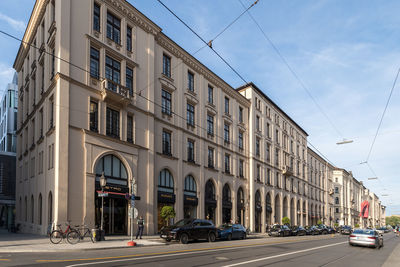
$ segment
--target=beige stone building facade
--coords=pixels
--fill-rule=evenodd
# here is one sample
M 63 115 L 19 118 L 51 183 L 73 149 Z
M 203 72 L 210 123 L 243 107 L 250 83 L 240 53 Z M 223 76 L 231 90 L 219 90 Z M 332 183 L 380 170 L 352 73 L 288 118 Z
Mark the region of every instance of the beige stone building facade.
M 165 222 L 159 217 L 162 206 L 173 206 L 176 212 L 176 220 L 189 217 L 208 218 L 216 224 L 234 221 L 240 222 L 253 231 L 264 232 L 266 224 L 280 223 L 284 216 L 290 217 L 292 224 L 313 225 L 320 219 L 329 224 L 329 181 L 332 168 L 316 153 L 307 147 L 307 133 L 257 87 L 251 83 L 235 89 L 163 34 L 161 29 L 126 1 L 120 0 L 91 0 L 85 1 L 37 0 L 14 64 L 19 82 L 17 168 L 17 209 L 16 222 L 22 225 L 22 232 L 46 233 L 49 225 L 69 221 L 75 224 L 86 224 L 92 227 L 100 224 L 101 204 L 99 178 L 103 172 L 108 181 L 104 191 L 109 194 L 104 200 L 105 229 L 107 234 L 128 234 L 130 227 L 128 212 L 131 205 L 127 198 L 132 193 L 141 197 L 134 204 L 145 221 L 145 233 L 155 234 Z

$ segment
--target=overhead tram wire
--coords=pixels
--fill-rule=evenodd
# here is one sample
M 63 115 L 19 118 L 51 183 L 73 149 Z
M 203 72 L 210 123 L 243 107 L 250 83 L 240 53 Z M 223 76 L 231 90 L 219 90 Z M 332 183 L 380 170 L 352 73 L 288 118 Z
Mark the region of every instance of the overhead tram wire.
M 156 0 L 163 6 L 174 16 L 183 24 L 194 34 L 206 45 L 226 64 L 245 84 L 249 83 L 239 74 L 239 72 L 234 69 L 216 50 L 209 44 L 211 43 L 206 41 L 195 31 L 186 23 L 177 15 L 167 6 L 160 0 Z
M 288 62 L 277 47 L 276 47 L 272 41 L 265 32 L 260 25 L 247 9 L 246 11 L 247 13 L 256 25 L 264 37 L 272 47 L 273 49 L 277 54 L 292 74 L 299 83 L 303 89 L 312 100 L 317 107 L 323 115 L 331 125 L 332 127 L 342 139 L 344 139 L 342 134 L 322 108 L 318 103 L 302 80 L 300 78 L 293 68 L 292 68 Z M 244 8 L 246 8 L 242 2 L 241 0 L 238 0 L 243 7 Z

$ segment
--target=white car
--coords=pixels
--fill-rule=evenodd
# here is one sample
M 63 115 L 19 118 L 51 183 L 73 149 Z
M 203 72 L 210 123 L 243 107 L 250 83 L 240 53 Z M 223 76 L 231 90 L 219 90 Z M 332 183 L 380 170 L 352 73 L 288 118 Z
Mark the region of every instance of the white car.
M 376 231 L 377 230 L 369 229 L 355 229 L 349 236 L 349 245 L 353 246 L 355 245 L 372 247 L 377 248 L 383 247 L 383 236 Z

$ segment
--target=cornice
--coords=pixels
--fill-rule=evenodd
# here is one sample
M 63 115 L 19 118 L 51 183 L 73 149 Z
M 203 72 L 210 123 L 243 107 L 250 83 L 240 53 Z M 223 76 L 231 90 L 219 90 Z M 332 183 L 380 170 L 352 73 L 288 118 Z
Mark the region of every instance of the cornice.
M 156 42 L 162 47 L 171 53 L 178 58 L 179 58 L 188 66 L 193 70 L 198 73 L 202 75 L 209 81 L 217 87 L 221 88 L 226 94 L 235 99 L 241 104 L 246 107 L 250 107 L 250 101 L 243 96 L 235 90 L 228 84 L 211 71 L 182 48 L 164 34 L 160 32 L 156 37 Z
M 103 0 L 110 5 L 116 10 L 123 15 L 123 17 L 127 18 L 132 22 L 141 28 L 148 33 L 155 35 L 157 35 L 162 29 L 159 27 L 144 15 L 140 12 L 133 6 L 126 1 L 116 0 Z
M 13 66 L 16 71 L 19 72 L 22 66 L 24 58 L 29 51 L 29 47 L 31 44 L 36 31 L 46 10 L 46 7 L 50 0 L 37 0 L 32 11 L 31 15 L 26 29 L 17 55 Z

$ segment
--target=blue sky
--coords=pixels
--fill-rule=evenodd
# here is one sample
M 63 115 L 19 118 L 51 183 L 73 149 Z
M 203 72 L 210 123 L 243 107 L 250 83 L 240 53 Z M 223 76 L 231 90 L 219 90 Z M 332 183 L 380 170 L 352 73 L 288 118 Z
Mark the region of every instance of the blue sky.
M 300 125 L 309 133 L 309 141 L 335 165 L 351 171 L 357 179 L 365 181 L 366 186 L 374 191 L 388 207 L 387 214 L 400 214 L 400 185 L 398 178 L 400 143 L 400 126 L 398 117 L 400 113 L 400 85 L 396 86 L 369 161 L 379 180 L 365 180 L 374 176 L 366 165 L 358 163 L 365 161 L 400 63 L 400 18 L 397 13 L 400 8 L 400 1 L 345 0 L 297 1 L 273 1 L 261 0 L 250 11 L 265 32 L 298 75 L 336 128 L 331 125 L 265 39 L 247 14 L 243 16 L 231 27 L 213 42 L 213 47 L 248 81 L 252 81 L 268 95 Z M 193 1 L 163 0 L 168 6 L 206 40 L 210 40 L 243 11 L 240 1 L 247 7 L 254 2 L 249 0 L 213 0 Z M 161 27 L 166 34 L 190 53 L 203 46 L 200 40 L 195 36 L 155 0 L 128 0 L 139 10 Z M 0 5 L 0 29 L 22 37 L 34 4 L 34 0 L 1 0 Z M 12 66 L 19 44 L 15 41 L 0 35 L 0 91 L 12 78 Z M 194 56 L 235 88 L 244 83 L 206 47 Z M 355 140 L 352 144 L 339 146 L 335 143 L 344 138 Z M 380 196 L 387 193 L 388 197 Z

